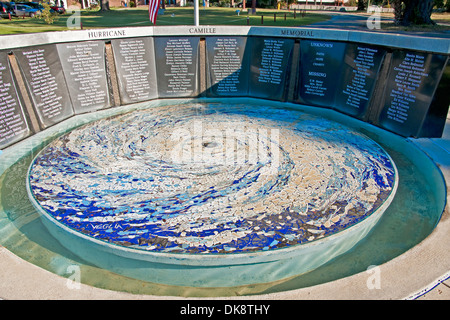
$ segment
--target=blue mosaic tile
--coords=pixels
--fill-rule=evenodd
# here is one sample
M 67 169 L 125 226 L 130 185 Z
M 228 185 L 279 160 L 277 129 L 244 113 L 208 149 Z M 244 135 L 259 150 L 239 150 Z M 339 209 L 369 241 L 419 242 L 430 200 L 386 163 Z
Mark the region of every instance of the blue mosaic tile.
M 321 239 L 356 224 L 377 210 L 391 194 L 395 181 L 395 169 L 391 159 L 380 146 L 367 137 L 340 124 L 297 111 L 270 107 L 220 104 L 192 104 L 133 111 L 126 114 L 97 121 L 74 130 L 53 141 L 33 160 L 28 178 L 33 197 L 45 213 L 64 225 L 87 236 L 121 246 L 159 252 L 184 253 L 241 253 L 277 249 Z

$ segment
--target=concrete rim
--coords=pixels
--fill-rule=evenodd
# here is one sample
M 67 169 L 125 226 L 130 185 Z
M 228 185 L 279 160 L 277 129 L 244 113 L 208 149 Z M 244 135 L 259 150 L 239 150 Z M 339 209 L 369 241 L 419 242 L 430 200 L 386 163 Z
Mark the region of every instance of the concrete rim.
M 448 204 L 441 220 L 433 232 L 425 240 L 402 255 L 380 266 L 381 282 L 381 289 L 368 289 L 367 284 L 370 273 L 364 272 L 345 278 L 319 285 L 290 291 L 262 295 L 242 297 L 225 297 L 229 299 L 256 299 L 261 300 L 284 299 L 303 299 L 307 300 L 322 299 L 368 300 L 373 299 L 413 299 L 433 288 L 437 283 L 448 278 L 449 274 L 447 266 L 450 261 L 450 255 L 445 244 L 450 242 L 450 212 Z M 68 280 L 34 265 L 16 256 L 5 248 L 0 246 L 0 268 L 5 271 L 0 274 L 2 286 L 1 299 L 8 299 L 148 299 L 187 299 L 181 297 L 146 295 L 133 294 L 102 289 L 81 284 L 79 289 L 70 289 L 67 285 Z

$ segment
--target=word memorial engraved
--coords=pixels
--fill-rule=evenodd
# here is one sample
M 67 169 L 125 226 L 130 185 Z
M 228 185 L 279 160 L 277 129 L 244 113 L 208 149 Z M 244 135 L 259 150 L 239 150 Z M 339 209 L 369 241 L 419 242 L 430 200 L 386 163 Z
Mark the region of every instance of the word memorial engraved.
M 158 85 L 158 93 L 159 97 L 193 97 L 198 95 L 198 57 L 199 37 L 172 38 L 168 37 L 162 37 L 160 38 L 155 38 L 155 54 Z
M 206 39 L 207 59 L 207 78 L 209 90 L 208 94 L 211 96 L 246 96 L 248 93 L 248 79 L 249 75 L 248 68 L 248 57 L 246 51 L 247 37 L 209 37 Z
M 58 44 L 57 47 L 64 73 L 75 112 L 80 113 L 88 112 L 102 109 L 110 105 L 106 75 L 104 47 L 104 42 L 100 41 L 90 41 L 88 42 Z
M 386 86 L 384 106 L 380 114 L 379 124 L 384 128 L 404 136 L 418 136 L 427 117 L 433 97 L 442 75 L 445 66 L 447 62 L 447 56 L 398 50 L 393 53 L 391 67 Z
M 16 88 L 13 80 L 10 67 L 8 61 L 8 54 L 5 52 L 0 52 L 0 149 L 1 149 L 28 136 L 31 132 L 29 128 L 17 94 Z
M 71 101 L 59 58 L 57 49 L 55 45 L 46 45 L 37 47 L 13 50 L 24 76 L 32 101 L 40 122 L 41 126 L 45 128 L 55 124 L 73 115 L 74 113 Z
M 252 96 L 276 100 L 283 100 L 286 93 L 286 84 L 289 74 L 292 57 L 292 52 L 295 40 L 292 39 L 274 38 L 253 38 L 252 41 L 251 71 L 250 80 L 250 95 Z
M 116 62 L 116 71 L 118 75 L 121 100 L 123 104 L 127 104 L 136 102 L 145 101 L 156 98 L 158 94 L 156 84 L 156 70 L 154 52 L 153 38 L 135 38 L 129 39 L 112 40 L 112 44 L 114 55 Z

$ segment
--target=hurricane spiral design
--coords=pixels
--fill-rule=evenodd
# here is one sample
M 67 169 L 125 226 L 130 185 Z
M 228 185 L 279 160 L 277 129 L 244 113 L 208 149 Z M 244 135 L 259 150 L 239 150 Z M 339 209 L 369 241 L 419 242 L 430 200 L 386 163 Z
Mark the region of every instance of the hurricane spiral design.
M 54 140 L 33 160 L 28 177 L 32 195 L 46 213 L 62 224 L 91 237 L 125 247 L 167 253 L 241 253 L 282 248 L 317 240 L 352 226 L 375 212 L 391 194 L 395 179 L 394 164 L 385 151 L 369 138 L 340 124 L 292 110 L 261 106 L 232 105 L 208 103 L 146 109 L 96 121 L 76 129 Z

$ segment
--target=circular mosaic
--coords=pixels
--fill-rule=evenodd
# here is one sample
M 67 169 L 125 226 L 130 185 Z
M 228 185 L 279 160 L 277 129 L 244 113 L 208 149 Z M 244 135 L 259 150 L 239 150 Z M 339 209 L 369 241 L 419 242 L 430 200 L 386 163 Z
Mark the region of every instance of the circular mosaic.
M 386 152 L 371 139 L 343 125 L 297 111 L 260 106 L 231 105 L 207 103 L 137 110 L 129 113 L 97 121 L 73 130 L 50 143 L 33 161 L 29 170 L 28 185 L 33 201 L 44 214 L 55 222 L 91 238 L 128 248 L 167 253 L 244 253 L 277 249 L 310 242 L 331 235 L 355 225 L 376 211 L 393 193 L 395 181 L 395 166 Z

